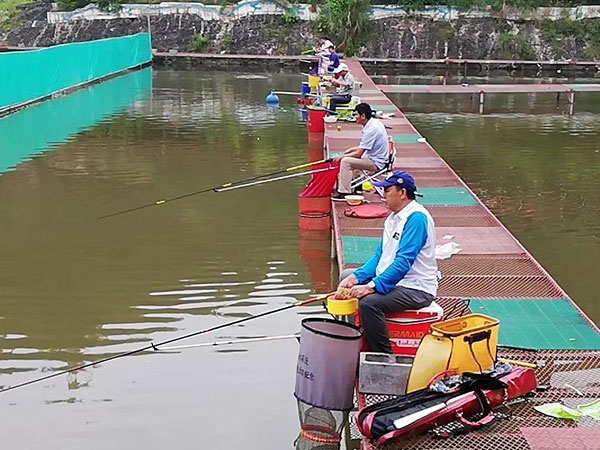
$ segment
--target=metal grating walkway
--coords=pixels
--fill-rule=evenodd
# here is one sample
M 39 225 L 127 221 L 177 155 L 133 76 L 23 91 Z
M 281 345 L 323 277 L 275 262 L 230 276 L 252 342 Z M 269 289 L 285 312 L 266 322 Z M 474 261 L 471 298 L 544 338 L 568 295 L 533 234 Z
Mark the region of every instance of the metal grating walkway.
M 509 346 L 498 352 L 504 357 L 536 364 L 538 384 L 548 386 L 548 390 L 539 393 L 532 399 L 512 406 L 510 419 L 501 420 L 490 429 L 448 439 L 440 439 L 427 435 L 410 438 L 382 447 L 386 449 L 453 449 L 494 450 L 499 448 L 545 450 L 568 448 L 600 448 L 598 433 L 600 421 L 584 420 L 574 423 L 543 416 L 532 409 L 535 405 L 558 401 L 572 407 L 600 398 L 600 331 L 546 272 L 438 155 L 406 118 L 375 85 L 357 61 L 347 60 L 355 79 L 364 82 L 363 98 L 377 110 L 395 113 L 393 118 L 383 120 L 394 139 L 397 152 L 395 167 L 411 172 L 424 196 L 421 200 L 427 207 L 436 223 L 438 244 L 456 242 L 462 251 L 438 263 L 442 276 L 437 299 L 449 317 L 457 317 L 470 312 L 465 303 L 470 300 L 470 311 L 486 313 L 500 318 L 500 343 Z M 335 252 L 340 269 L 358 266 L 371 256 L 379 241 L 384 219 L 357 219 L 344 216 L 347 205 L 334 202 L 332 206 Z M 325 124 L 325 153 L 338 152 L 348 146 L 358 144 L 361 133 L 358 124 Z M 358 395 L 361 406 L 383 400 L 382 396 Z M 370 195 L 366 198 L 374 204 L 380 201 L 377 196 Z M 363 440 L 361 446 L 366 449 L 374 448 L 370 442 Z M 568 439 L 557 438 L 563 433 Z M 545 439 L 552 435 L 557 439 Z

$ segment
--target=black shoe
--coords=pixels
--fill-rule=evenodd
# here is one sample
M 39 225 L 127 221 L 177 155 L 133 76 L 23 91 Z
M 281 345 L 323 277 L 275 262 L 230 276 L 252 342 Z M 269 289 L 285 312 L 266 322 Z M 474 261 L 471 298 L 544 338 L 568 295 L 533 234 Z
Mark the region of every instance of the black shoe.
M 346 194 L 339 193 L 337 194 L 332 196 L 331 199 L 333 201 L 338 201 L 343 202 L 341 201 L 346 201 L 345 196 L 349 194 Z
M 363 194 L 364 192 L 363 187 L 362 189 L 362 184 L 354 188 L 353 192 L 355 193 L 353 194 Z

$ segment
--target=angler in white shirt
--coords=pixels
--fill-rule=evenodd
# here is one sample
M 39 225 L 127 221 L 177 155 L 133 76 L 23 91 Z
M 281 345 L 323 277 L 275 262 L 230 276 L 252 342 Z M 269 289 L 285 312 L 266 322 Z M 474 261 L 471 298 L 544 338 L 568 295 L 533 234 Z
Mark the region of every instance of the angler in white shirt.
M 420 204 L 415 201 L 416 187 L 413 177 L 405 171 L 395 171 L 384 180 L 373 184 L 384 188 L 384 201 L 391 212 L 384 224 L 383 237 L 375 253 L 361 268 L 344 270 L 340 276 L 341 281 L 338 288 L 350 288 L 350 294 L 359 299 L 359 312 L 367 344 L 371 352 L 392 353 L 384 315 L 411 309 L 419 309 L 429 306 L 437 295 L 437 265 L 435 257 L 435 225 L 429 212 Z
M 389 157 L 389 145 L 387 132 L 383 123 L 377 119 L 373 117 L 373 112 L 369 104 L 362 102 L 355 107 L 354 116 L 358 124 L 362 126 L 362 136 L 359 145 L 347 149 L 342 153 L 333 158 L 334 161 L 340 161 L 340 170 L 338 178 L 337 193 L 331 198 L 336 201 L 345 201 L 345 196 L 352 193 L 352 179 L 358 171 L 363 170 L 371 172 L 375 172 L 384 168 L 388 161 Z M 338 69 L 343 66 L 341 63 Z

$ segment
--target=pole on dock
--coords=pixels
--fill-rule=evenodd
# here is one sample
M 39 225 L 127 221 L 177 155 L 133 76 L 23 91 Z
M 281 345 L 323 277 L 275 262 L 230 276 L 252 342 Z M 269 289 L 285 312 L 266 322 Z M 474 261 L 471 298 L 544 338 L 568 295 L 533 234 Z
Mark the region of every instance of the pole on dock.
M 569 115 L 573 115 L 574 111 L 574 102 L 575 92 L 572 88 L 567 94 L 567 98 L 569 105 Z
M 484 110 L 484 91 L 482 90 L 480 90 L 479 95 L 479 113 L 482 114 L 483 114 Z

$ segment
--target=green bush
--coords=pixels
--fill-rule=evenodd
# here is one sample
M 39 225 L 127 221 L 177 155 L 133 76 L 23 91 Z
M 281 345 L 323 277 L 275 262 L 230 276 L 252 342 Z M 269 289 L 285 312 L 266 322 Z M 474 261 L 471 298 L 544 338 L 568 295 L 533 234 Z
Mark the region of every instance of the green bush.
M 502 51 L 510 51 L 511 47 L 512 47 L 513 39 L 514 38 L 512 34 L 508 32 L 502 32 L 499 36 L 499 44 Z
M 221 42 L 221 49 L 226 51 L 229 50 L 230 47 L 232 42 L 232 38 L 230 34 L 225 34 L 222 39 Z
M 589 58 L 596 59 L 600 58 L 600 20 L 596 19 L 591 19 L 575 21 L 566 19 L 562 19 L 555 21 L 545 20 L 540 23 L 540 29 L 542 37 L 547 43 L 553 47 L 554 51 L 558 54 L 562 53 L 564 40 L 573 39 L 580 45 L 584 45 L 587 43 L 586 53 Z
M 517 35 L 514 40 L 517 54 L 521 59 L 526 60 L 536 60 L 536 55 L 535 51 L 531 46 L 525 39 L 522 35 Z
M 524 60 L 533 60 L 537 57 L 535 51 L 522 35 L 513 35 L 508 32 L 504 32 L 499 35 L 499 43 L 503 56 L 509 58 L 518 58 Z
M 195 52 L 200 52 L 207 48 L 209 46 L 210 42 L 209 38 L 205 36 L 195 33 L 193 36 L 189 46 L 190 51 Z
M 286 25 L 290 26 L 294 24 L 298 21 L 298 18 L 293 10 L 289 9 L 287 9 L 284 14 L 284 21 Z
M 370 0 L 327 0 L 321 10 L 318 22 L 319 31 L 326 32 L 337 40 L 339 46 L 343 43 L 343 52 L 348 56 L 354 55 L 365 42 L 370 28 L 368 13 L 370 6 Z
M 120 8 L 122 2 L 119 0 L 99 0 L 95 2 L 91 2 L 87 0 L 58 0 L 58 6 L 60 10 L 64 10 L 69 11 L 83 7 L 91 3 L 96 3 L 98 7 L 104 10 L 111 11 L 118 11 Z

